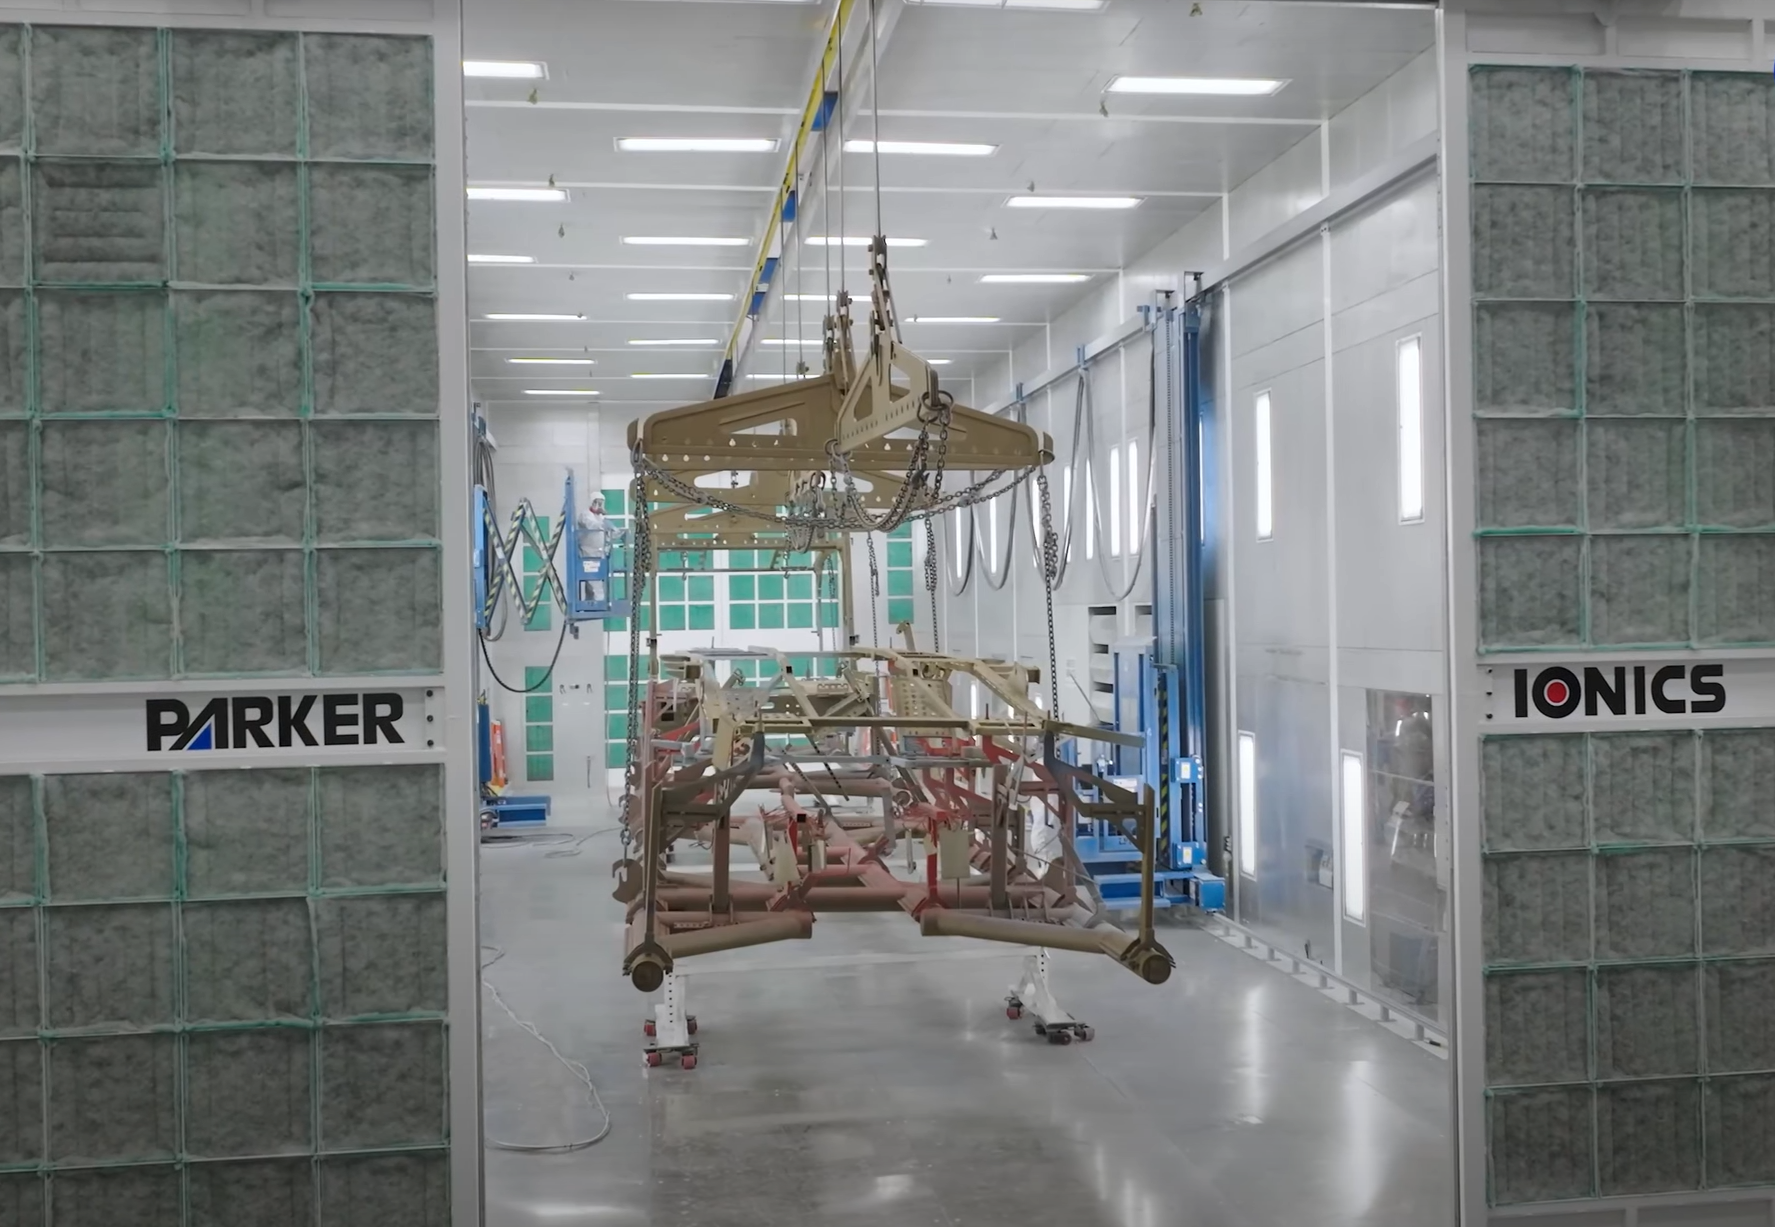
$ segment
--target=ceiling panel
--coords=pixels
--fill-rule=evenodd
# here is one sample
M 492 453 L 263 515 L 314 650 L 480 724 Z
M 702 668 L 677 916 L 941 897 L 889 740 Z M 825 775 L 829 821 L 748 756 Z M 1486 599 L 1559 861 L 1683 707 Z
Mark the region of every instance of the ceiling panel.
M 1000 146 L 987 158 L 882 156 L 879 210 L 887 234 L 927 241 L 890 254 L 896 300 L 902 315 L 998 316 L 997 325 L 905 325 L 906 340 L 923 354 L 949 359 L 944 372 L 958 388 L 1299 141 L 1432 43 L 1430 12 L 1240 0 L 1202 0 L 1200 17 L 1185 0 L 1111 0 L 1100 13 L 1038 12 L 922 4 L 894 11 L 881 47 L 880 134 L 884 139 L 978 141 Z M 563 185 L 572 199 L 560 204 L 471 203 L 470 251 L 534 257 L 535 265 L 470 270 L 474 391 L 501 412 L 532 412 L 551 398 L 524 398 L 525 388 L 595 388 L 598 413 L 618 418 L 707 395 L 721 351 L 630 347 L 630 339 L 711 338 L 725 344 L 749 291 L 751 270 L 833 3 L 708 3 L 659 0 L 467 0 L 466 45 L 470 58 L 546 60 L 548 80 L 532 82 L 469 81 L 468 152 L 471 184 Z M 869 235 L 876 227 L 875 158 L 833 154 L 829 184 L 804 184 L 803 233 Z M 1268 98 L 1140 97 L 1102 92 L 1116 74 L 1267 76 L 1289 82 Z M 866 294 L 861 251 L 790 246 L 779 288 L 823 294 L 842 257 L 852 293 Z M 770 154 L 642 154 L 617 151 L 618 136 L 774 136 L 783 147 Z M 1141 195 L 1139 207 L 1120 212 L 1013 209 L 1005 202 L 1033 186 L 1038 192 Z M 777 304 L 764 335 L 816 335 L 825 299 Z M 745 247 L 647 247 L 623 244 L 624 235 L 716 235 L 748 238 Z M 1089 281 L 1070 285 L 990 285 L 980 277 L 991 272 L 1087 272 Z M 843 135 L 863 139 L 875 131 L 868 90 L 856 82 L 857 61 Z M 630 302 L 630 292 L 729 292 L 727 303 Z M 514 367 L 510 356 L 592 356 L 589 368 Z M 566 323 L 487 322 L 499 311 L 562 312 L 585 317 Z M 781 373 L 785 347 L 763 346 L 754 368 Z M 633 380 L 634 373 L 699 372 L 702 382 Z

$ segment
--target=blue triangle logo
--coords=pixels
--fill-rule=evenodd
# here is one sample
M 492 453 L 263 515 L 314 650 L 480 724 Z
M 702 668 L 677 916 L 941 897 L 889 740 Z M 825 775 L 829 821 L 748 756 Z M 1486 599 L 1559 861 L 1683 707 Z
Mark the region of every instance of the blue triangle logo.
M 211 722 L 206 724 L 196 737 L 185 747 L 189 750 L 210 750 L 214 748 L 214 724 Z

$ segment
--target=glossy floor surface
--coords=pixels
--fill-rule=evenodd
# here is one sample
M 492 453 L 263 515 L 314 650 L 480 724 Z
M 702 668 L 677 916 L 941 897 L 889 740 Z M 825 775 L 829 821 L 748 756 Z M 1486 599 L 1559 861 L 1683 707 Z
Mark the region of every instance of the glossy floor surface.
M 642 1022 L 650 1002 L 618 975 L 622 909 L 610 897 L 615 835 L 559 826 L 532 845 L 487 847 L 482 868 L 483 973 L 510 1006 L 592 1074 L 612 1117 L 609 1137 L 592 1148 L 555 1156 L 487 1150 L 488 1227 L 989 1227 L 1054 1224 L 1069 1227 L 1438 1227 L 1453 1222 L 1447 1064 L 1201 931 L 1177 926 L 1161 935 L 1180 963 L 1170 983 L 1153 989 L 1101 956 L 1056 955 L 1056 986 L 1064 1005 L 1097 1028 L 1094 1043 L 1055 1047 L 1006 1017 L 1003 999 L 1023 957 L 1019 948 L 923 937 L 902 914 L 824 917 L 813 940 L 736 951 L 686 963 L 689 1001 L 699 1020 L 700 1068 L 644 1069 Z M 581 1085 L 484 994 L 486 1127 L 490 1137 L 522 1144 L 553 1143 L 592 1135 L 603 1122 Z

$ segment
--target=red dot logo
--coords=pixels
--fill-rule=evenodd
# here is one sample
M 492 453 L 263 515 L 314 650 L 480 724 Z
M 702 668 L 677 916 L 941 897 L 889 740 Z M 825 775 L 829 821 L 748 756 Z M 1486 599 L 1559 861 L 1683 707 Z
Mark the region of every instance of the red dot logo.
M 1554 706 L 1564 706 L 1570 694 L 1569 687 L 1561 680 L 1551 680 L 1545 687 L 1544 692 L 1547 702 Z

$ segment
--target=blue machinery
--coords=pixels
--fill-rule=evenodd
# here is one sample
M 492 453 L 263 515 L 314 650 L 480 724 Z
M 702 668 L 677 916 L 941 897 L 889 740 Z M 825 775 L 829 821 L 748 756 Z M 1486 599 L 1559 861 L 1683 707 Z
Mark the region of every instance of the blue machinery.
M 1189 905 L 1215 912 L 1226 906 L 1226 881 L 1210 871 L 1204 776 L 1206 732 L 1203 556 L 1206 544 L 1205 431 L 1201 386 L 1199 309 L 1193 304 L 1184 307 L 1162 306 L 1147 317 L 1166 367 L 1153 370 L 1165 388 L 1154 446 L 1162 448 L 1158 488 L 1178 496 L 1155 499 L 1154 637 L 1113 643 L 1113 718 L 1108 727 L 1143 736 L 1141 747 L 1117 747 L 1111 761 L 1099 764 L 1100 775 L 1138 778 L 1155 791 L 1157 827 L 1157 905 L 1167 907 Z M 1110 907 L 1136 905 L 1140 890 L 1139 862 L 1133 842 L 1107 822 L 1081 822 L 1076 834 L 1077 852 Z
M 475 626 L 485 640 L 492 627 L 494 615 L 508 585 L 524 622 L 553 594 L 564 615 L 563 635 L 570 631 L 577 639 L 579 623 L 629 615 L 632 601 L 613 598 L 613 549 L 589 561 L 580 554 L 575 480 L 570 470 L 566 477 L 561 518 L 553 535 L 544 539 L 528 501 L 522 502 L 512 516 L 509 534 L 502 539 L 489 491 L 480 483 L 474 487 L 472 558 Z M 477 773 L 483 829 L 498 826 L 539 825 L 547 821 L 552 799 L 546 795 L 519 796 L 497 792 L 494 783 L 493 721 L 485 693 L 477 704 Z M 518 561 L 525 543 L 543 559 L 542 576 L 534 593 L 526 595 Z M 592 599 L 591 582 L 601 584 L 602 599 Z

